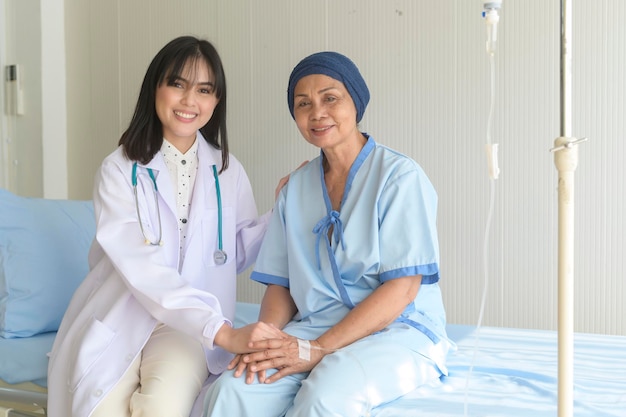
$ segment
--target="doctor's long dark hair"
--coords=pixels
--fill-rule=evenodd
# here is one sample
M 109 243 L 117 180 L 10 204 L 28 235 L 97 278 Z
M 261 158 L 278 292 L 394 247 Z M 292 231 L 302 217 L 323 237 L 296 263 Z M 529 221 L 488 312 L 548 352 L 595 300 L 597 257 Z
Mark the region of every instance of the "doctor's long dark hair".
M 226 84 L 224 71 L 220 57 L 214 46 L 206 40 L 202 40 L 189 36 L 182 36 L 171 41 L 161 49 L 153 59 L 148 68 L 143 81 L 134 113 L 128 128 L 122 135 L 118 144 L 123 146 L 126 156 L 131 160 L 147 164 L 160 149 L 163 142 L 163 128 L 156 112 L 155 103 L 156 90 L 163 83 L 168 83 L 179 78 L 186 64 L 195 64 L 199 62 L 205 62 L 215 77 L 215 93 L 219 101 L 210 120 L 200 130 L 207 142 L 222 151 L 222 166 L 220 172 L 228 168 L 228 146 L 226 126 Z

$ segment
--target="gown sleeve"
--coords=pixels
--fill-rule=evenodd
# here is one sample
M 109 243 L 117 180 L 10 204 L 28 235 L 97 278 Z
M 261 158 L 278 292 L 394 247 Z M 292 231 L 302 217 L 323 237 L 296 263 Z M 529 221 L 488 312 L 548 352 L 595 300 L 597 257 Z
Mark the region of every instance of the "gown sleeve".
M 403 276 L 422 275 L 422 284 L 430 284 L 439 281 L 439 255 L 436 225 L 437 197 L 435 190 L 430 181 L 418 165 L 414 163 L 413 168 L 391 179 L 382 193 L 378 203 L 380 216 L 379 241 L 381 265 L 381 281 L 385 281 Z
M 262 245 L 260 250 L 255 268 L 251 275 L 251 279 L 260 283 L 267 284 L 276 284 L 284 287 L 289 288 L 289 277 L 287 249 L 287 242 L 285 228 L 285 193 L 289 184 L 287 184 L 280 193 L 274 208 L 272 216 Z

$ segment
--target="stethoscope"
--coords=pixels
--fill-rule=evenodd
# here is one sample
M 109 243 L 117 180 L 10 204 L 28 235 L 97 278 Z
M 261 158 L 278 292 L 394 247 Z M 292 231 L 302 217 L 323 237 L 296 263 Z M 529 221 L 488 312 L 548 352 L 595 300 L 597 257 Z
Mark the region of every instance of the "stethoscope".
M 137 215 L 141 232 L 145 240 L 145 245 L 159 246 L 163 246 L 162 235 L 162 227 L 160 211 L 158 200 L 158 191 L 155 174 L 151 168 L 146 168 L 147 171 L 153 184 L 153 194 L 157 212 L 159 231 L 157 240 L 153 241 L 148 238 L 145 232 L 143 225 L 139 208 L 137 190 L 137 161 L 132 165 L 132 173 L 131 180 L 133 188 Z M 215 181 L 218 210 L 218 249 L 214 252 L 213 256 L 215 264 L 222 265 L 227 261 L 227 253 L 223 250 L 222 229 L 222 207 L 220 185 L 216 165 L 212 166 Z

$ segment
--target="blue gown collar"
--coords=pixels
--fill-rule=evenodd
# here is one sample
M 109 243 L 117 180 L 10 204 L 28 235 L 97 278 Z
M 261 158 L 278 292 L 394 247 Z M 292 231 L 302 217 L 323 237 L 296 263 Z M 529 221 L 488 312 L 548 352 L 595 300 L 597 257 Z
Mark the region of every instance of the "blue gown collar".
M 376 143 L 373 138 L 366 133 L 362 132 L 362 133 L 367 139 L 367 141 L 357 156 L 350 169 L 347 180 L 341 203 L 341 206 L 343 206 L 351 188 L 354 179 L 358 171 L 364 162 L 375 147 Z M 323 151 L 320 151 L 320 178 L 323 191 L 323 195 L 328 215 L 333 211 L 324 179 L 324 173 L 323 162 L 324 156 Z
M 323 151 L 321 151 L 320 166 L 320 180 L 327 213 L 315 226 L 312 232 L 316 235 L 316 245 L 315 247 L 318 269 L 321 269 L 320 250 L 320 244 L 323 238 L 329 257 L 329 261 L 333 274 L 333 278 L 336 284 L 344 304 L 353 309 L 354 305 L 351 301 L 343 284 L 328 236 L 329 227 L 333 226 L 333 238 L 345 251 L 345 245 L 343 237 L 343 224 L 340 217 L 340 212 L 332 209 L 332 205 L 329 197 L 324 178 L 323 157 L 324 159 Z M 356 174 L 376 145 L 375 141 L 367 134 L 363 133 L 368 140 L 357 156 L 350 169 L 346 183 L 345 189 L 342 197 L 341 206 L 343 206 L 351 187 Z

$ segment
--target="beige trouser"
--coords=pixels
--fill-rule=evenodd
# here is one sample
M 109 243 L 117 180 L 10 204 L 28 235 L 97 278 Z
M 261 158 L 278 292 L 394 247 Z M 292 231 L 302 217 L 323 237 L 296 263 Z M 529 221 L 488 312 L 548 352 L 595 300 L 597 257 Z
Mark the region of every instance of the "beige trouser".
M 205 357 L 201 343 L 160 323 L 154 331 L 141 353 L 118 383 L 96 408 L 91 417 L 188 417 L 196 397 L 200 391 L 203 383 L 208 376 Z

